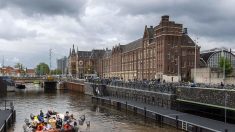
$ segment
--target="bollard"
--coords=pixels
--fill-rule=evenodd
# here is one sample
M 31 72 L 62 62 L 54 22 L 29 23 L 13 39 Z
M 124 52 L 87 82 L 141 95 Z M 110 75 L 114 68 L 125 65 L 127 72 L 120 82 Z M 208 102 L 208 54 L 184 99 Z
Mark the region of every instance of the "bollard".
M 225 132 L 228 132 L 228 129 L 225 129 Z
M 126 102 L 126 112 L 127 110 L 127 100 Z

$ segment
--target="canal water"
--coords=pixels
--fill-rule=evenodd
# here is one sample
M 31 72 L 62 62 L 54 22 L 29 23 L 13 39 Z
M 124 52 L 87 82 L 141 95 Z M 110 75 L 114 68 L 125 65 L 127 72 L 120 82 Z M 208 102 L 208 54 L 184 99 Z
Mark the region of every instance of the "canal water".
M 8 131 L 19 132 L 23 131 L 22 128 L 25 118 L 29 118 L 31 113 L 35 114 L 39 114 L 39 110 L 43 110 L 45 114 L 47 110 L 50 109 L 61 113 L 65 113 L 67 111 L 74 114 L 75 118 L 81 115 L 86 114 L 86 120 L 91 122 L 90 128 L 85 125 L 79 127 L 81 131 L 94 132 L 172 132 L 179 131 L 172 127 L 165 125 L 161 126 L 158 124 L 154 123 L 154 121 L 146 120 L 141 116 L 138 116 L 132 113 L 127 113 L 123 111 L 119 111 L 114 108 L 107 106 L 103 106 L 93 103 L 90 96 L 80 94 L 75 92 L 67 91 L 59 91 L 52 93 L 45 93 L 42 88 L 41 89 L 38 85 L 28 84 L 25 90 L 18 90 L 15 92 L 8 93 L 6 99 L 10 99 L 14 100 L 14 104 L 16 111 L 17 116 L 16 117 L 16 121 L 13 127 Z

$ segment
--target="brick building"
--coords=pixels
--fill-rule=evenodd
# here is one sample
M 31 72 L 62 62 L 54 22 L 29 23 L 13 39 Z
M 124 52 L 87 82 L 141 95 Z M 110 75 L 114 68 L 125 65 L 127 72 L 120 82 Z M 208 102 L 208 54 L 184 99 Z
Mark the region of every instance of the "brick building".
M 75 51 L 74 44 L 72 50 L 70 49 L 69 57 L 68 58 L 68 71 L 69 75 L 73 76 L 74 77 L 84 78 L 86 75 L 91 74 L 97 74 L 102 73 L 102 67 L 101 69 L 102 64 L 101 63 L 102 61 L 100 60 L 102 57 L 104 53 L 104 50 L 100 50 L 84 51 L 80 51 L 79 52 L 78 47 L 76 53 Z
M 82 61 L 91 61 L 92 65 L 91 65 L 98 74 L 102 77 L 114 77 L 123 78 L 124 80 L 133 79 L 140 79 L 138 80 L 147 79 L 164 79 L 168 81 L 178 81 L 179 77 L 185 80 L 190 79 L 191 70 L 194 66 L 195 59 L 195 46 L 196 48 L 196 66 L 199 67 L 200 53 L 199 55 L 200 47 L 195 45 L 194 41 L 189 37 L 187 32 L 187 28 L 183 28 L 183 24 L 178 24 L 173 21 L 169 21 L 169 16 L 162 16 L 160 23 L 156 27 L 151 26 L 149 27 L 145 26 L 143 34 L 143 37 L 125 45 L 121 45 L 119 44 L 113 47 L 112 50 L 96 50 L 100 51 L 99 57 L 95 59 L 95 56 L 91 55 L 94 51 L 85 51 L 90 53 L 87 58 Z M 82 71 L 77 70 L 79 74 Z M 76 62 L 79 62 L 77 58 Z

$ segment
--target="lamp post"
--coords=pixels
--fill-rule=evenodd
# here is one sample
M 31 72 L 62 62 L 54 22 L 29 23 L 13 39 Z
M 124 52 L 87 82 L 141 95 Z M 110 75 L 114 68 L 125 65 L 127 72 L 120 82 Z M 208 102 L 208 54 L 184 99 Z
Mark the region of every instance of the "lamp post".
M 180 56 L 178 54 L 178 82 L 182 81 L 181 80 L 180 75 L 180 60 L 179 62 Z
M 197 55 L 196 50 L 198 41 L 198 37 L 195 41 L 196 42 L 195 45 L 195 56 L 194 60 L 195 58 L 194 62 L 195 60 L 194 65 L 194 83 L 196 83 L 196 62 L 197 64 L 196 59 L 197 58 L 196 55 Z
M 225 95 L 224 100 L 225 101 L 224 104 L 225 105 L 224 112 L 224 119 L 225 117 L 224 121 L 226 125 L 227 122 L 227 108 L 226 110 L 227 104 L 227 94 L 225 88 L 225 60 L 226 56 L 225 58 L 225 53 L 223 49 L 222 49 L 223 63 L 223 86 Z

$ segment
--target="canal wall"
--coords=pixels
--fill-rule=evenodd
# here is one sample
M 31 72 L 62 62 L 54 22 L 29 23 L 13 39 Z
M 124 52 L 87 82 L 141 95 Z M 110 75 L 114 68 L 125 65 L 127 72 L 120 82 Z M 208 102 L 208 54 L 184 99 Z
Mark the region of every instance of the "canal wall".
M 209 105 L 213 107 L 224 108 L 225 104 L 225 94 L 227 99 L 226 104 L 227 109 L 235 110 L 235 90 L 224 89 L 212 88 L 188 87 L 178 87 L 176 91 L 177 99 L 179 101 L 183 101 L 192 103 L 196 103 L 204 105 Z
M 85 84 L 84 83 L 72 82 L 65 82 L 64 85 L 65 89 L 69 90 L 74 91 L 85 94 Z
M 160 92 L 144 90 L 131 88 L 122 87 L 107 85 L 103 85 L 92 83 L 85 83 L 85 88 L 86 93 L 90 93 L 90 95 L 105 96 L 109 96 L 118 98 L 134 100 L 135 101 L 148 104 L 153 105 L 159 106 L 165 108 L 172 109 L 176 108 L 176 96 L 175 94 Z
M 210 120 L 210 119 L 183 113 L 175 110 L 166 109 L 161 107 L 150 105 L 144 104 L 146 103 L 141 103 L 131 100 L 122 99 L 114 97 L 105 97 L 93 96 L 91 101 L 98 103 L 102 105 L 106 105 L 105 104 L 113 106 L 118 110 L 130 111 L 143 116 L 146 118 L 149 118 L 154 120 L 159 124 L 162 126 L 163 124 L 167 124 L 179 129 L 190 132 L 223 132 L 221 131 L 229 132 L 233 132 L 234 129 L 235 131 L 235 126 L 233 125 L 228 124 L 224 125 L 223 122 Z
M 175 108 L 176 104 L 175 99 L 176 101 L 176 97 L 175 94 L 172 94 L 160 92 L 149 91 L 143 90 L 138 89 L 128 88 L 113 86 L 106 86 L 106 94 L 107 92 L 109 96 L 117 97 L 118 98 L 128 99 L 143 103 L 159 106 L 164 108 L 168 108 L 171 109 Z

